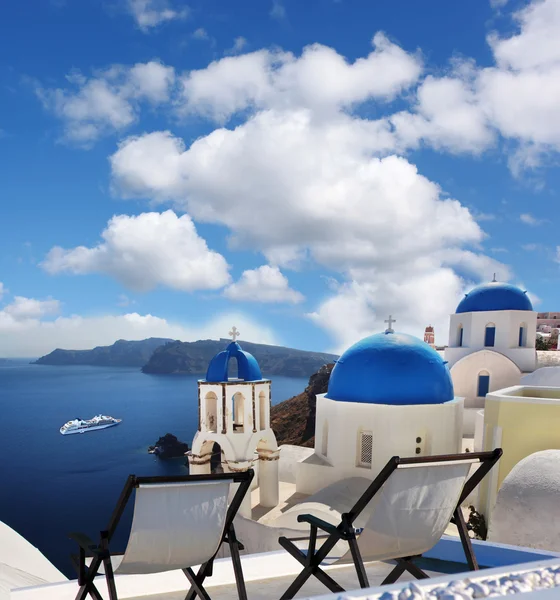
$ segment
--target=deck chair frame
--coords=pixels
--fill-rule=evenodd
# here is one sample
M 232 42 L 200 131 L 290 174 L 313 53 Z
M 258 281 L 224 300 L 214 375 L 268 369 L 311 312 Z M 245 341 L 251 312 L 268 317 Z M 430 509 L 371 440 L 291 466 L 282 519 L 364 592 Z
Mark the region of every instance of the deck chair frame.
M 357 541 L 357 533 L 354 523 L 357 518 L 383 486 L 399 465 L 407 465 L 470 460 L 478 460 L 481 464 L 474 474 L 466 481 L 451 520 L 456 525 L 470 570 L 478 570 L 478 566 L 461 509 L 461 505 L 498 461 L 503 451 L 499 448 L 489 452 L 485 452 L 406 458 L 392 457 L 368 487 L 349 512 L 342 514 L 340 524 L 335 526 L 310 514 L 299 515 L 297 521 L 310 524 L 310 533 L 307 537 L 289 539 L 283 536 L 279 538 L 279 544 L 305 567 L 282 596 L 280 600 L 292 599 L 309 578 L 313 575 L 331 591 L 336 593 L 346 591 L 321 568 L 321 564 L 339 541 L 343 540 L 348 542 L 361 589 L 370 587 L 364 564 Z M 393 559 L 397 564 L 381 584 L 395 583 L 406 570 L 418 580 L 429 576 L 412 561 L 420 556 L 408 556 Z M 303 552 L 293 542 L 308 540 L 308 550 Z M 320 538 L 325 540 L 318 549 L 317 542 Z M 318 530 L 327 532 L 323 535 L 318 535 Z
M 215 553 L 206 563 L 202 564 L 196 574 L 190 567 L 182 569 L 191 586 L 184 600 L 192 600 L 198 595 L 201 600 L 211 600 L 203 585 L 206 578 L 212 575 L 214 561 L 223 543 L 227 543 L 230 549 L 239 600 L 247 600 L 246 590 L 239 552 L 245 548 L 236 536 L 233 521 L 250 486 L 255 472 L 251 470 L 236 473 L 199 475 L 139 477 L 132 475 L 128 477 L 109 522 L 107 529 L 100 532 L 100 541 L 97 545 L 87 535 L 80 533 L 70 533 L 69 537 L 79 545 L 79 555 L 72 555 L 72 562 L 78 574 L 79 590 L 75 600 L 84 600 L 89 595 L 95 600 L 104 600 L 94 582 L 100 568 L 103 564 L 110 600 L 118 600 L 111 557 L 119 554 L 110 552 L 109 545 L 134 489 L 143 484 L 160 484 L 208 482 L 228 480 L 240 484 L 227 510 L 222 538 Z M 91 564 L 86 566 L 86 556 L 93 557 Z

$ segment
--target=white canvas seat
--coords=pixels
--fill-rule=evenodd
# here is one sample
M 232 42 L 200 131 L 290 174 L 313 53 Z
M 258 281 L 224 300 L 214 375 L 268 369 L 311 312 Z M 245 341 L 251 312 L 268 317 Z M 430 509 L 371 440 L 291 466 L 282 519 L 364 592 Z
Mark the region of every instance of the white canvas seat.
M 248 491 L 253 475 L 252 470 L 244 473 L 211 476 L 159 477 L 143 478 L 129 477 L 107 531 L 102 531 L 100 544 L 96 545 L 82 533 L 69 535 L 80 545 L 80 554 L 77 563 L 80 589 L 76 600 L 82 600 L 89 594 L 97 600 L 101 597 L 93 582 L 95 575 L 101 571 L 101 566 L 106 577 L 110 600 L 118 600 L 114 576 L 120 574 L 149 574 L 181 569 L 190 581 L 191 589 L 187 597 L 193 598 L 196 594 L 207 600 L 208 596 L 202 585 L 205 578 L 211 574 L 213 560 L 224 540 L 229 544 L 237 580 L 240 598 L 244 598 L 245 590 L 239 557 L 240 544 L 236 539 L 233 520 L 244 496 Z M 126 549 L 122 554 L 111 553 L 109 543 L 126 505 L 135 488 L 133 520 Z M 229 505 L 228 499 L 232 482 L 240 484 Z M 191 567 L 202 564 L 198 574 L 194 574 Z M 85 555 L 88 551 L 92 556 L 91 563 L 87 564 Z
M 476 563 L 460 507 L 461 502 L 467 497 L 501 456 L 501 449 L 494 452 L 405 459 L 393 457 L 373 482 L 362 478 L 351 478 L 331 485 L 310 497 L 305 502 L 286 513 L 284 520 L 295 510 L 298 522 L 309 523 L 310 527 L 307 550 L 300 548 L 302 539 L 279 538 L 280 544 L 305 566 L 281 599 L 292 598 L 311 575 L 318 577 L 331 591 L 338 592 L 344 590 L 319 567 L 329 564 L 355 563 L 361 588 L 369 587 L 363 561 L 397 560 L 397 565 L 384 583 L 392 583 L 406 570 L 419 578 L 427 576 L 411 561 L 433 547 L 439 540 L 452 519 L 457 525 L 470 568 L 477 569 Z M 326 539 L 317 550 L 318 528 L 327 533 Z M 469 473 L 474 462 L 481 464 L 469 479 Z

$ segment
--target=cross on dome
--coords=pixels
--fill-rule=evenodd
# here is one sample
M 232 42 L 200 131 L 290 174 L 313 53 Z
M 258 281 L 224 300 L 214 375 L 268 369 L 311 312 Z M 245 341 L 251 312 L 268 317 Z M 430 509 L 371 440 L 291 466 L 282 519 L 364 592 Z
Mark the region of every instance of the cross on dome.
M 397 320 L 392 318 L 392 314 L 388 316 L 390 317 L 383 322 L 388 323 L 388 327 L 385 332 L 386 333 L 394 333 L 394 331 L 392 328 L 392 324 Z
M 492 282 L 497 282 L 496 277 L 496 273 L 493 274 L 493 278 Z
M 232 337 L 233 342 L 235 342 L 239 336 L 240 334 L 240 333 L 234 325 L 228 335 Z

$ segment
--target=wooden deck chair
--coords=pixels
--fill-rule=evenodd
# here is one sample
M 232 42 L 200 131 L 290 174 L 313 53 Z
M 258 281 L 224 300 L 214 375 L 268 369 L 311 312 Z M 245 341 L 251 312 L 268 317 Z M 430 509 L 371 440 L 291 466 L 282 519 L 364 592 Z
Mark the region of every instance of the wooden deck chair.
M 451 521 L 456 524 L 470 569 L 475 571 L 478 567 L 461 509 L 461 504 L 478 485 L 503 454 L 501 448 L 490 452 L 405 458 L 392 457 L 372 482 L 362 478 L 349 478 L 347 489 L 356 489 L 362 481 L 359 498 L 344 498 L 339 482 L 320 491 L 322 498 L 329 497 L 329 488 L 333 488 L 331 496 L 334 500 L 330 508 L 323 503 L 322 508 L 339 516 L 336 525 L 311 514 L 298 514 L 297 521 L 310 524 L 310 534 L 304 538 L 279 538 L 279 544 L 305 567 L 280 599 L 291 599 L 313 574 L 332 592 L 346 591 L 320 567 L 332 564 L 354 564 L 361 589 L 370 587 L 363 562 L 394 560 L 397 564 L 382 584 L 394 583 L 406 570 L 418 579 L 429 577 L 412 561 L 435 546 Z M 470 469 L 478 462 L 478 469 L 469 477 Z M 318 537 L 318 530 L 323 530 L 327 533 Z M 324 539 L 321 545 L 317 548 L 317 539 Z M 303 541 L 308 549 L 298 547 Z M 313 508 L 311 496 L 309 506 Z M 304 510 L 305 502 L 299 509 Z
M 239 552 L 243 547 L 236 537 L 233 522 L 242 501 L 249 489 L 254 475 L 253 469 L 245 472 L 213 475 L 138 477 L 131 475 L 127 480 L 106 530 L 101 532 L 100 543 L 96 544 L 84 534 L 73 533 L 68 536 L 79 544 L 79 555 L 72 557 L 78 576 L 79 590 L 75 600 L 83 600 L 89 595 L 96 600 L 103 600 L 93 580 L 103 565 L 110 600 L 118 600 L 114 574 L 148 574 L 182 569 L 191 585 L 186 599 L 191 600 L 197 595 L 204 600 L 211 600 L 203 585 L 205 578 L 212 575 L 213 561 L 224 541 L 229 545 L 240 600 L 247 599 Z M 136 488 L 133 521 L 125 553 L 117 554 L 110 550 L 110 543 L 127 503 Z M 228 498 L 232 482 L 239 484 L 228 507 Z M 197 574 L 191 568 L 196 565 L 201 565 Z M 92 557 L 90 565 L 86 564 L 86 555 Z

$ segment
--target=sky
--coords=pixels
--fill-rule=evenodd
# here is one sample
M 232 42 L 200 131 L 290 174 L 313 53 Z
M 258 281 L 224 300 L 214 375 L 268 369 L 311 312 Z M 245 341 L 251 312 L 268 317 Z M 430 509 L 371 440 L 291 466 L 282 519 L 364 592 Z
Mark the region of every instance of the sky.
M 0 34 L 0 357 L 40 356 L 57 347 L 79 349 L 154 336 L 185 340 L 225 337 L 235 324 L 245 340 L 319 351 L 341 351 L 364 336 L 384 330 L 387 317 L 393 314 L 396 330 L 422 336 L 425 326 L 434 325 L 438 344 L 447 342 L 449 317 L 466 290 L 495 276 L 527 289 L 537 310 L 560 310 L 558 296 L 560 249 L 555 216 L 560 178 L 560 0 L 391 1 L 348 0 L 7 0 L 1 7 Z

